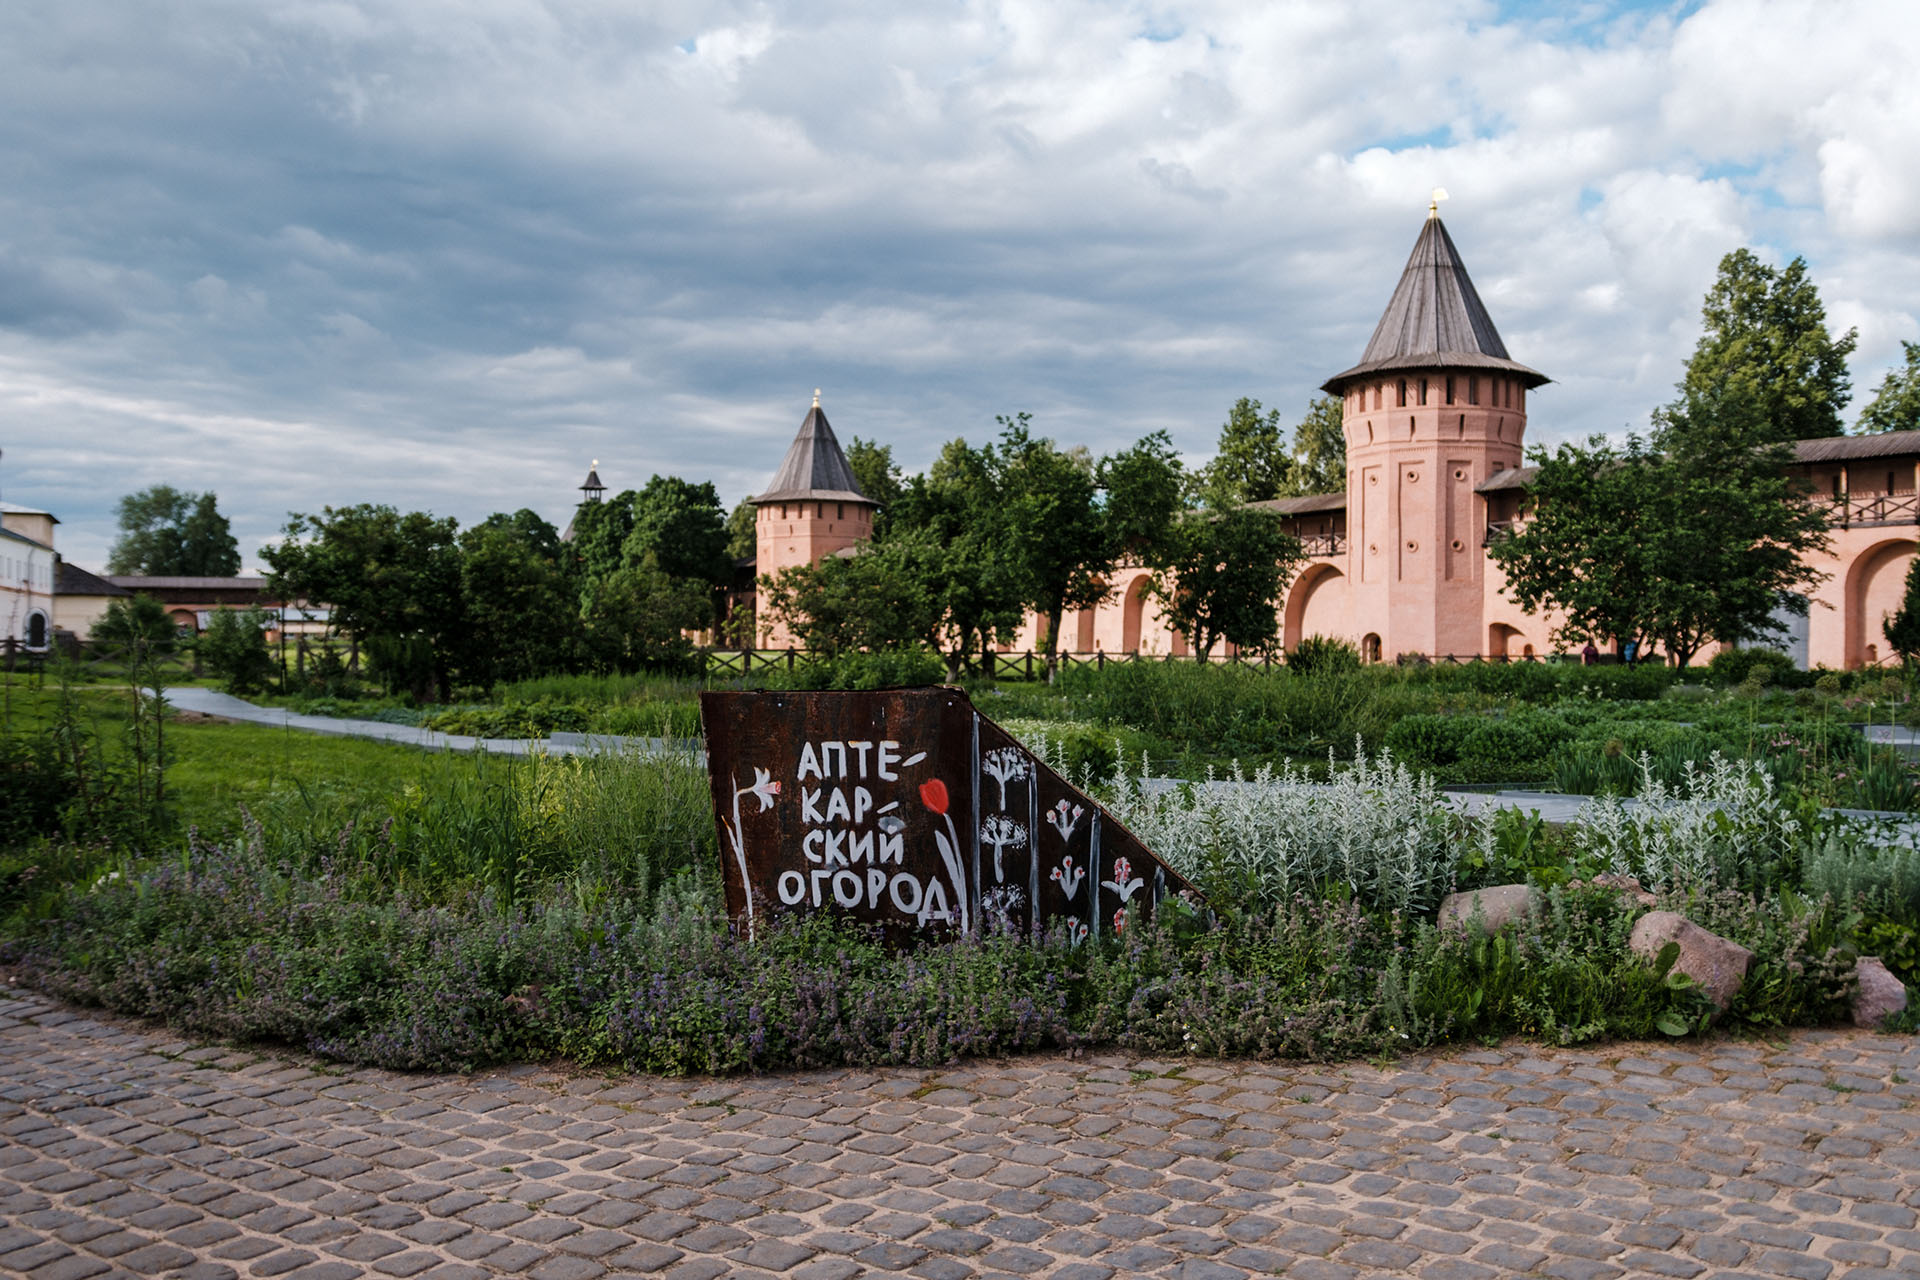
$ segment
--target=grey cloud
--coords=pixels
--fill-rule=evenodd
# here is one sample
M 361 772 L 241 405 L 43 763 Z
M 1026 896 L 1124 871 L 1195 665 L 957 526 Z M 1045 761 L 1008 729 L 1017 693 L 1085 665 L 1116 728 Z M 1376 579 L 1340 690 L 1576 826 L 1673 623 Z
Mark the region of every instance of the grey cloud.
M 714 479 L 730 499 L 759 488 L 819 385 L 840 433 L 885 439 L 913 466 L 953 435 L 986 436 L 995 412 L 1034 409 L 1044 430 L 1103 451 L 1159 426 L 1200 455 L 1239 394 L 1298 412 L 1324 376 L 1352 362 L 1391 290 L 1432 185 L 1453 190 L 1448 221 L 1515 354 L 1559 379 L 1536 402 L 1536 440 L 1617 428 L 1669 396 L 1717 256 L 1745 237 L 1807 253 L 1833 308 L 1882 318 L 1884 352 L 1920 278 L 1897 211 L 1913 180 L 1904 164 L 1865 176 L 1856 151 L 1885 130 L 1843 59 L 1830 56 L 1763 112 L 1786 152 L 1746 178 L 1711 176 L 1750 148 L 1753 129 L 1720 130 L 1703 103 L 1740 68 L 1700 60 L 1733 0 L 1715 0 L 1685 22 L 1625 17 L 1570 30 L 1492 19 L 1472 0 L 1409 10 L 1392 0 L 1138 7 L 1053 0 L 989 0 L 941 10 L 710 3 L 219 0 L 183 10 L 33 0 L 0 47 L 0 233 L 23 284 L 0 276 L 0 407 L 9 432 L 0 489 L 59 508 L 69 550 L 99 558 L 117 494 L 157 481 L 219 490 L 250 555 L 288 510 L 363 500 L 431 507 L 466 519 L 529 504 L 561 522 L 589 459 L 616 488 L 664 471 Z M 1441 130 L 1435 146 L 1379 145 Z

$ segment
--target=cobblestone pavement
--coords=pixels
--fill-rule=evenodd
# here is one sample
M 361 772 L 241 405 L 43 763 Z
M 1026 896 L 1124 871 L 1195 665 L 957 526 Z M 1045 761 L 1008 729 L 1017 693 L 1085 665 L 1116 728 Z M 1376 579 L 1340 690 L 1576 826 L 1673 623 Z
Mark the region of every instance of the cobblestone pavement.
M 1405 1273 L 1454 1280 L 1518 1273 L 1587 1280 L 1623 1275 L 1920 1275 L 1920 1041 L 1860 1032 L 1800 1033 L 1777 1041 L 1545 1050 L 1525 1045 L 1408 1059 L 1388 1069 L 1040 1058 L 938 1071 L 824 1072 L 711 1082 L 616 1078 L 530 1067 L 465 1077 L 336 1070 L 299 1057 L 193 1046 L 152 1028 L 28 996 L 0 994 L 0 1272 L 54 1280 L 125 1274 L 342 1280 L 355 1276 L 593 1280 L 607 1273 L 838 1280 L 859 1275 L 1210 1278 L 1279 1273 L 1311 1280 Z

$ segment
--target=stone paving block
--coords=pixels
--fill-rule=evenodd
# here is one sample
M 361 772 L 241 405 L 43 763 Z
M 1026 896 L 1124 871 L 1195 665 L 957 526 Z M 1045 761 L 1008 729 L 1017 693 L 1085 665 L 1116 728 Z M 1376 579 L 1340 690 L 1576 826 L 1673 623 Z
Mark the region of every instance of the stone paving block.
M 830 1073 L 704 1084 L 570 1077 L 533 1064 L 462 1078 L 367 1072 L 318 1077 L 285 1059 L 213 1049 L 191 1063 L 147 1052 L 164 1036 L 0 992 L 0 1269 L 34 1262 L 33 1280 L 87 1280 L 123 1259 L 177 1261 L 199 1277 L 369 1274 L 456 1280 L 535 1272 L 544 1280 L 617 1274 L 849 1280 L 859 1274 L 1056 1277 L 1286 1275 L 1292 1280 L 1350 1280 L 1371 1273 L 1468 1280 L 1515 1272 L 1591 1280 L 1631 1273 L 1703 1278 L 1717 1269 L 1823 1280 L 1836 1270 L 1920 1274 L 1920 1123 L 1900 1109 L 1920 1088 L 1888 1080 L 1920 1072 L 1912 1040 L 1852 1032 L 1794 1034 L 1778 1045 L 1688 1044 L 1559 1051 L 1518 1045 L 1427 1056 L 1385 1072 L 1357 1065 L 1158 1064 L 1146 1080 L 1124 1054 L 923 1072 Z M 140 1058 L 138 1096 L 111 1078 Z

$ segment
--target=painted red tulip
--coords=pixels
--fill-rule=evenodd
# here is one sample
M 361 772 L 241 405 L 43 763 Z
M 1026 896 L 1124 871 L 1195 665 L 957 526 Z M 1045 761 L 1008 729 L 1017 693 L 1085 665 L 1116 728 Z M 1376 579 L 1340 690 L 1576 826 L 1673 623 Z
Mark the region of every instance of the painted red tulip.
M 949 804 L 949 796 L 945 784 L 936 778 L 924 782 L 919 789 L 923 802 L 929 810 L 942 815 L 946 814 Z

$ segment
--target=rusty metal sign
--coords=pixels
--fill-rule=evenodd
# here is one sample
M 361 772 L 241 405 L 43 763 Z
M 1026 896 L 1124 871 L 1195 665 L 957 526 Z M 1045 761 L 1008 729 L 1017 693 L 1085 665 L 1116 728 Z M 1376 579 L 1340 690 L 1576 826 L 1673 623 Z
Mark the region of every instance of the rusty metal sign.
M 1026 930 L 1060 921 L 1075 944 L 1125 928 L 1130 907 L 1148 913 L 1171 892 L 1198 895 L 1187 881 L 1166 867 L 1114 818 L 975 709 L 959 689 L 926 688 L 875 692 L 708 692 L 701 697 L 728 912 L 749 935 L 778 915 L 827 911 L 882 926 L 895 938 L 980 929 L 985 911 Z

